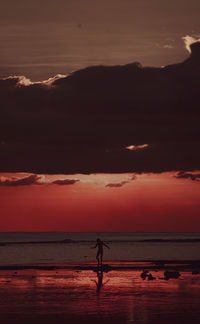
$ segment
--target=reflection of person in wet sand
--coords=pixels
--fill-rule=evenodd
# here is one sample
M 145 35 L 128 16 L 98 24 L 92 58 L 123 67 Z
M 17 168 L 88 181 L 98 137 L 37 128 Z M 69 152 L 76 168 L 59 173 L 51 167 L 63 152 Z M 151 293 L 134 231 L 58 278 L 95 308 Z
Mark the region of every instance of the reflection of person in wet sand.
M 103 272 L 102 267 L 101 269 L 97 269 L 97 281 L 95 280 L 93 280 L 96 284 L 97 289 L 96 290 L 97 295 L 100 295 L 101 289 L 103 286 L 104 285 L 108 282 L 109 282 L 109 278 L 103 285 Z
M 107 247 L 109 250 L 109 246 L 107 245 L 102 241 L 98 238 L 97 237 L 96 245 L 93 247 L 91 248 L 96 248 L 96 247 L 98 248 L 96 258 L 98 262 L 98 266 L 101 265 L 102 267 L 103 252 L 103 246 Z
M 98 282 L 96 283 L 97 287 L 97 294 L 100 294 L 101 287 L 103 286 L 103 271 L 101 270 L 102 271 L 97 271 L 97 274 Z

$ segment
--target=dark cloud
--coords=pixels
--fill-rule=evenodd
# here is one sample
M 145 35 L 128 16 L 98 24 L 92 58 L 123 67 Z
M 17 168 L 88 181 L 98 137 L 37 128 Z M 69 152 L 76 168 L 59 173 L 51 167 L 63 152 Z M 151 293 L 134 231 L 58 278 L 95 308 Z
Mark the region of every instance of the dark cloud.
M 28 185 L 39 184 L 38 181 L 40 178 L 40 176 L 36 175 L 31 175 L 23 178 L 17 179 L 14 178 L 10 179 L 8 178 L 4 179 L 0 179 L 0 186 L 21 186 Z
M 175 175 L 176 178 L 185 179 L 190 179 L 194 181 L 200 181 L 200 174 L 196 173 L 192 173 L 180 171 L 177 175 Z
M 123 181 L 119 183 L 110 183 L 106 185 L 106 187 L 115 188 L 121 187 L 125 185 L 131 181 Z
M 63 185 L 70 185 L 74 184 L 80 180 L 68 179 L 66 179 L 62 180 L 58 179 L 60 180 L 56 180 L 52 182 L 52 184 Z
M 16 86 L 19 81 L 19 77 L 7 77 L 9 78 L 1 79 L 0 80 L 0 89 L 1 91 L 5 89 L 3 88 L 9 88 L 15 86 Z
M 123 186 L 127 184 L 136 179 L 136 175 L 132 175 L 129 180 L 125 180 L 117 183 L 110 183 L 105 186 L 107 187 L 114 188 L 118 188 Z
M 0 186 L 15 186 L 34 185 L 49 185 L 53 184 L 62 185 L 71 185 L 81 180 L 73 179 L 62 179 L 64 180 L 59 179 L 52 181 L 48 180 L 45 176 L 41 176 L 36 174 L 32 174 L 25 177 L 19 178 L 15 178 L 13 177 L 9 178 L 4 177 L 0 177 Z
M 159 172 L 175 170 L 181 170 L 186 171 L 198 169 L 200 164 L 200 130 L 199 126 L 200 108 L 199 90 L 200 66 L 200 42 L 191 46 L 192 52 L 189 58 L 181 63 L 160 68 L 142 67 L 138 62 L 122 66 L 96 66 L 77 71 L 66 77 L 56 78 L 50 82 L 33 84 L 25 79 L 14 77 L 0 82 L 0 118 L 2 122 L 0 130 L 0 172 L 7 172 L 22 171 L 36 173 L 55 173 L 59 174 L 109 172 Z M 148 144 L 145 149 L 137 150 L 127 150 L 128 145 L 142 146 Z

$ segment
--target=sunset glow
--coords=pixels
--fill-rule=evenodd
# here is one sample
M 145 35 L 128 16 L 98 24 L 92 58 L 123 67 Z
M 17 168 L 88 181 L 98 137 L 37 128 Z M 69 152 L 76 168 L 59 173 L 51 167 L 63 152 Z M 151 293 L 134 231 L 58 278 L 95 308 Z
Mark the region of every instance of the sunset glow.
M 194 37 L 189 35 L 187 35 L 181 38 L 184 40 L 185 46 L 188 52 L 191 53 L 190 45 L 196 42 L 199 42 L 200 40 L 199 35 L 198 37 Z
M 131 145 L 126 147 L 126 149 L 131 150 L 135 150 L 147 148 L 149 145 L 150 144 L 143 144 L 141 145 Z
M 19 230 L 26 231 L 171 231 L 196 231 L 200 229 L 199 215 L 200 211 L 200 181 L 193 181 L 189 178 L 179 177 L 176 172 L 158 174 L 116 174 L 66 175 L 49 175 L 37 176 L 35 182 L 0 186 L 0 194 L 1 214 L 0 225 L 2 231 L 15 231 Z M 31 179 L 27 174 L 11 174 L 7 173 L 1 175 L 3 183 L 7 179 Z

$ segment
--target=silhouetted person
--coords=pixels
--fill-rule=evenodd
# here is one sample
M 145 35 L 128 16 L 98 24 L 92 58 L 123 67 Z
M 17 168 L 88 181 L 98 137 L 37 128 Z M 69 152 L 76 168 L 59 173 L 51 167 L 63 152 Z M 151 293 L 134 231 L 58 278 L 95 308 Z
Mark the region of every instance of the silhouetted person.
M 96 247 L 98 248 L 97 252 L 96 257 L 98 263 L 98 267 L 100 265 L 102 265 L 103 253 L 103 246 L 107 247 L 109 250 L 109 246 L 107 245 L 102 241 L 98 238 L 97 237 L 96 245 L 93 247 L 91 248 L 96 248 Z

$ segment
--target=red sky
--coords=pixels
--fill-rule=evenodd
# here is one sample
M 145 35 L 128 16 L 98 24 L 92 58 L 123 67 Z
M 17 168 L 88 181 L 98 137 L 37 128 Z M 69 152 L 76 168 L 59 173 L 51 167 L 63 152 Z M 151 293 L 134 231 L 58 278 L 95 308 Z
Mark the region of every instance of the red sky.
M 200 184 L 198 180 L 194 181 L 190 179 L 179 179 L 175 177 L 175 173 L 168 173 L 158 174 L 145 174 L 133 176 L 133 174 L 124 174 L 68 175 L 51 176 L 47 175 L 37 181 L 43 184 L 16 185 L 0 186 L 0 227 L 1 231 L 173 231 L 200 231 Z M 62 185 L 50 184 L 56 179 L 75 179 L 80 181 L 73 184 Z M 10 174 L 1 174 L 1 181 L 5 181 L 5 179 L 29 177 L 29 174 Z

